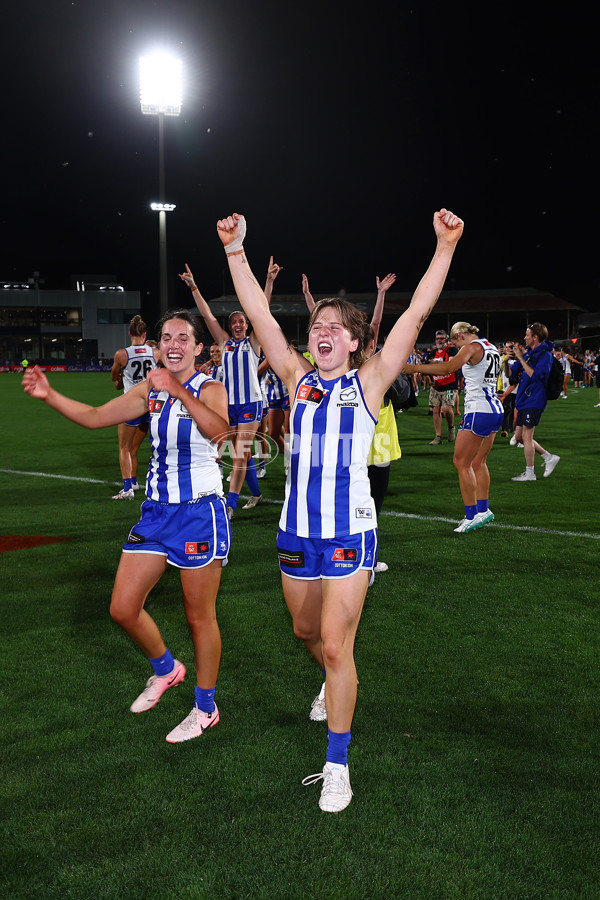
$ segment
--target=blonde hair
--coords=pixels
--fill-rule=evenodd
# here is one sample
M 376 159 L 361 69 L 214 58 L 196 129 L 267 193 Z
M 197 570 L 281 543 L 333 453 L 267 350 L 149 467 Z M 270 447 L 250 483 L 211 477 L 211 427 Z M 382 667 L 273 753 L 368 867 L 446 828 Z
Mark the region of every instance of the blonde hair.
M 450 336 L 450 340 L 455 340 L 458 334 L 465 333 L 477 335 L 479 333 L 479 329 L 477 327 L 466 322 L 456 322 L 451 329 Z
M 130 320 L 129 329 L 129 334 L 133 337 L 140 337 L 147 333 L 147 326 L 146 324 L 140 315 L 136 315 Z

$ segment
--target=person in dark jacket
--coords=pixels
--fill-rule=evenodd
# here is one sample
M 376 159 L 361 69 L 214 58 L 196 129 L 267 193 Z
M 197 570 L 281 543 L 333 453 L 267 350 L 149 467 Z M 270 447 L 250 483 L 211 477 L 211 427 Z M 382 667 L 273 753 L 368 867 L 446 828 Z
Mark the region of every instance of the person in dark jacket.
M 537 322 L 527 327 L 524 340 L 527 349 L 525 355 L 515 341 L 511 355 L 515 361 L 511 366 L 511 373 L 513 380 L 520 376 L 519 384 L 515 403 L 517 414 L 515 435 L 518 443 L 523 443 L 526 467 L 525 471 L 511 480 L 516 482 L 535 481 L 536 477 L 534 468 L 535 454 L 540 454 L 544 463 L 544 477 L 548 477 L 559 462 L 560 456 L 547 452 L 534 438 L 534 431 L 540 420 L 547 403 L 546 384 L 552 364 L 554 345 L 548 338 L 548 329 L 542 324 Z

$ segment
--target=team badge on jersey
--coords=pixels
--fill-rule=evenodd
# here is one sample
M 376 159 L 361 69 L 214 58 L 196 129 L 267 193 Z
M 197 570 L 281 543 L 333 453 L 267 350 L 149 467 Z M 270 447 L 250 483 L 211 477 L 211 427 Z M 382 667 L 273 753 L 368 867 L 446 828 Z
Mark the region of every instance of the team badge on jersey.
M 312 387 L 304 383 L 298 390 L 297 399 L 300 400 L 316 404 L 320 404 L 324 395 L 322 390 L 316 387 Z

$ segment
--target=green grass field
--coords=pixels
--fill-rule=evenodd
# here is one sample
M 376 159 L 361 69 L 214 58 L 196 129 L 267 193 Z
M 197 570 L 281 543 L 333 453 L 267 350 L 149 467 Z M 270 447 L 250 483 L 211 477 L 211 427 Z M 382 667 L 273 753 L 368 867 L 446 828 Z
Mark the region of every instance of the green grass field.
M 499 437 L 490 457 L 494 524 L 466 536 L 452 533 L 463 512 L 449 444 L 430 448 L 433 430 L 423 395 L 420 407 L 398 417 L 403 459 L 394 465 L 380 526 L 380 555 L 390 566 L 369 591 L 355 649 L 360 682 L 350 757 L 354 802 L 339 816 L 318 811 L 319 786 L 302 787 L 301 778 L 323 768 L 327 728 L 307 718 L 322 676 L 294 637 L 281 593 L 274 542 L 284 483 L 281 461 L 274 461 L 261 485 L 266 502 L 233 521 L 234 545 L 218 601 L 224 653 L 217 693 L 222 723 L 204 738 L 169 746 L 163 737 L 188 713 L 193 701 L 193 655 L 176 572 L 168 572 L 148 602 L 172 652 L 189 665 L 188 679 L 146 715 L 134 716 L 127 709 L 151 672 L 146 660 L 108 616 L 110 592 L 122 545 L 137 518 L 138 504 L 110 501 L 119 484 L 116 429 L 87 433 L 23 394 L 18 375 L 0 379 L 2 535 L 63 537 L 67 542 L 1 553 L 3 654 L 0 688 L 1 805 L 0 886 L 6 898 L 91 898 L 407 898 L 411 900 L 556 900 L 600 897 L 600 752 L 600 635 L 598 625 L 598 563 L 600 540 L 598 455 L 600 418 L 595 388 L 550 403 L 535 436 L 562 460 L 551 478 L 524 484 L 510 482 L 524 467 L 523 452 Z M 51 382 L 60 390 L 94 405 L 115 395 L 107 375 L 55 375 Z

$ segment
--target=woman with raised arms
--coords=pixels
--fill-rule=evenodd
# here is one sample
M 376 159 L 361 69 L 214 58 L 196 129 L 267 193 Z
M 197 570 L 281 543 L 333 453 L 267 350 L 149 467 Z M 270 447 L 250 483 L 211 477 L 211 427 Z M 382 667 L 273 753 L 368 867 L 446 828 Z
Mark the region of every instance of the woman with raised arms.
M 186 675 L 186 666 L 171 655 L 157 626 L 144 607 L 148 596 L 170 564 L 179 569 L 186 616 L 193 640 L 197 679 L 195 704 L 190 714 L 165 737 L 168 742 L 176 743 L 198 737 L 219 722 L 219 712 L 214 700 L 221 653 L 221 638 L 216 616 L 216 600 L 223 565 L 227 562 L 231 535 L 217 462 L 218 444 L 228 433 L 227 394 L 222 384 L 195 370 L 195 358 L 202 350 L 200 321 L 186 310 L 168 311 L 158 325 L 160 355 L 164 367 L 149 371 L 145 380 L 126 393 L 97 408 L 71 399 L 54 390 L 38 366 L 27 370 L 22 381 L 26 393 L 41 400 L 73 422 L 90 429 L 109 427 L 149 414 L 152 453 L 140 521 L 132 528 L 122 553 L 113 588 L 110 614 L 148 658 L 154 671 L 145 688 L 130 707 L 133 713 L 142 713 L 154 707 L 168 689 L 180 683 Z
M 460 489 L 465 511 L 464 517 L 455 529 L 455 533 L 468 533 L 492 522 L 495 516 L 489 508 L 490 476 L 487 464 L 487 458 L 492 448 L 496 434 L 502 425 L 504 411 L 497 393 L 497 382 L 501 365 L 501 358 L 498 349 L 486 339 L 478 337 L 479 328 L 466 322 L 457 322 L 452 326 L 449 342 L 459 349 L 457 355 L 447 360 L 425 364 L 406 364 L 404 371 L 408 374 L 420 373 L 435 375 L 446 375 L 462 369 L 465 383 L 464 414 L 455 443 L 453 462 L 458 475 Z
M 325 702 L 328 724 L 328 744 L 324 771 L 304 780 L 306 784 L 323 780 L 319 806 L 325 812 L 339 812 L 349 805 L 352 796 L 347 759 L 357 692 L 357 675 L 354 660 L 354 641 L 368 585 L 377 559 L 376 517 L 367 474 L 367 458 L 384 393 L 401 371 L 423 325 L 441 292 L 464 222 L 444 208 L 433 215 L 437 244 L 434 256 L 407 309 L 394 326 L 382 350 L 364 361 L 366 324 L 365 315 L 343 299 L 325 299 L 316 304 L 309 321 L 308 344 L 316 369 L 289 344 L 270 310 L 264 294 L 250 268 L 243 246 L 246 229 L 245 218 L 236 213 L 216 223 L 225 250 L 236 293 L 274 371 L 286 383 L 293 405 L 290 420 L 290 461 L 277 544 L 285 600 L 292 616 L 294 629 L 325 674 Z
M 248 335 L 249 321 L 245 314 L 237 309 L 229 315 L 230 334 L 222 328 L 197 286 L 192 272 L 186 263 L 186 271 L 180 274 L 180 278 L 189 288 L 195 303 L 222 355 L 223 382 L 228 392 L 230 435 L 233 446 L 232 470 L 227 500 L 227 512 L 231 520 L 236 512 L 240 492 L 245 479 L 252 495 L 242 509 L 250 509 L 262 501 L 255 464 L 252 455 L 253 442 L 262 419 L 263 411 L 262 392 L 257 372 L 261 355 L 260 343 L 254 330 Z M 267 289 L 272 289 L 272 284 L 281 267 L 274 263 L 271 256 L 267 276 Z

